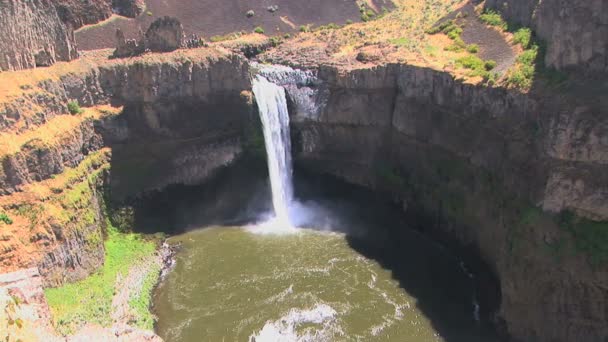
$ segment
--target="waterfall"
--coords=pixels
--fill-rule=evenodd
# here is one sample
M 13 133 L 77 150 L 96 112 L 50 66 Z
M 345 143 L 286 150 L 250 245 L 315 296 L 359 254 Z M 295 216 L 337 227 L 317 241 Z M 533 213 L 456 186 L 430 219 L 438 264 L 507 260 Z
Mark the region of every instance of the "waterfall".
M 261 76 L 257 76 L 253 82 L 253 90 L 258 106 L 263 129 L 272 194 L 272 198 L 277 224 L 285 228 L 292 226 L 289 217 L 289 204 L 292 199 L 293 192 L 292 185 L 292 173 L 291 146 L 289 124 L 289 115 L 287 107 L 285 89 L 271 82 Z

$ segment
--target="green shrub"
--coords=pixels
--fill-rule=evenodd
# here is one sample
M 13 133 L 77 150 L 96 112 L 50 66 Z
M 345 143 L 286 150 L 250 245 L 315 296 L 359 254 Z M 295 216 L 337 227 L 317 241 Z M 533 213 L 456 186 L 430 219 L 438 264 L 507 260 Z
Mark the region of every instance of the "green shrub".
M 11 218 L 4 213 L 0 213 L 0 222 L 4 222 L 5 224 L 9 225 L 13 224 L 13 222 Z
M 488 71 L 492 70 L 497 66 L 497 62 L 493 60 L 487 60 L 484 65 L 485 69 Z
M 467 56 L 457 59 L 456 62 L 457 66 L 459 66 L 463 68 L 473 70 L 468 76 L 481 76 L 484 80 L 489 81 L 493 84 L 498 78 L 498 74 L 488 72 L 496 66 L 496 62 L 491 60 L 485 61 L 480 58 L 476 56 Z
M 466 49 L 470 53 L 475 53 L 479 52 L 479 46 L 476 44 L 469 44 Z
M 349 25 L 353 23 L 353 21 L 349 19 L 346 21 L 346 25 Z
M 259 26 L 255 28 L 254 31 L 256 33 L 260 34 L 264 34 L 265 31 L 264 30 L 262 27 Z
M 153 16 L 153 13 L 151 11 L 147 11 L 146 14 L 148 16 Z
M 287 33 L 285 34 L 284 34 L 283 38 L 286 39 L 287 39 L 291 38 L 291 34 Z
M 486 9 L 479 17 L 483 22 L 491 26 L 495 26 L 505 30 L 509 27 L 502 17 L 497 11 L 490 9 Z
M 249 18 L 253 17 L 254 15 L 255 17 L 255 12 L 252 10 L 250 10 L 246 12 L 246 16 Z
M 274 48 L 282 43 L 282 38 L 278 36 L 275 36 L 270 38 L 270 43 Z
M 340 27 L 341 26 L 334 23 L 330 23 L 326 25 L 319 26 L 316 30 L 328 30 L 339 29 Z
M 514 43 L 519 44 L 525 49 L 528 49 L 530 45 L 531 41 L 531 30 L 528 28 L 521 28 L 515 32 L 514 35 Z
M 485 69 L 485 64 L 483 60 L 476 56 L 466 56 L 461 58 L 460 58 L 456 61 L 457 65 L 459 65 L 464 68 L 469 69 L 476 70 L 481 69 Z
M 310 32 L 310 26 L 306 25 L 302 25 L 299 27 L 299 31 L 302 32 Z
M 436 26 L 429 28 L 431 29 L 426 30 L 426 33 L 431 34 L 436 34 L 440 32 L 445 32 L 446 30 L 449 31 L 448 27 L 449 28 L 455 25 L 453 20 L 448 20 Z
M 78 101 L 69 101 L 67 105 L 69 113 L 73 115 L 80 114 L 84 111 L 81 109 L 79 104 Z
M 517 59 L 517 63 L 509 73 L 506 79 L 506 83 L 511 86 L 521 89 L 529 89 L 532 85 L 535 73 L 536 73 L 536 60 L 537 60 L 539 51 L 538 46 L 533 44 L 529 49 L 524 51 Z
M 210 39 L 211 42 L 218 42 L 236 39 L 243 35 L 243 33 L 241 32 L 235 32 L 233 33 L 228 33 L 230 34 L 212 36 Z
M 538 49 L 536 46 L 524 51 L 517 59 L 518 62 L 527 65 L 533 65 L 535 62 L 537 58 L 538 54 Z

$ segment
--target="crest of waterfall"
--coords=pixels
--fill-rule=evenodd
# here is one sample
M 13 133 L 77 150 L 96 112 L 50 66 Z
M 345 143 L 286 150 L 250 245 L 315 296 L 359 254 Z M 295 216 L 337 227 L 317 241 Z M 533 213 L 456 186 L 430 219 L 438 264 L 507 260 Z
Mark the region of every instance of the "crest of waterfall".
M 323 107 L 327 100 L 329 92 L 323 83 L 319 80 L 314 71 L 310 70 L 301 70 L 279 65 L 268 65 L 254 64 L 253 66 L 258 70 L 258 74 L 271 82 L 284 88 L 288 94 L 290 99 L 293 103 L 292 107 L 294 112 L 291 113 L 294 120 L 317 119 L 320 115 Z
M 266 149 L 273 204 L 276 217 L 276 224 L 285 227 L 291 227 L 289 216 L 289 204 L 293 197 L 292 180 L 292 167 L 289 116 L 284 88 L 269 81 L 264 76 L 257 76 L 253 81 L 253 91 L 255 95 L 262 123 Z

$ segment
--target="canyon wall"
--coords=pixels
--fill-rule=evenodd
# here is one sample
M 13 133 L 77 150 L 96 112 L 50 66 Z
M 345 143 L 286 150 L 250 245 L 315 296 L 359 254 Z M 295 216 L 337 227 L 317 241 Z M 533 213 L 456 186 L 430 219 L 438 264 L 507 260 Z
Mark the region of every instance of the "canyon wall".
M 50 0 L 34 0 L 30 1 L 14 0 L 2 0 L 0 4 L 0 28 L 3 32 L 0 36 L 0 70 L 17 70 L 31 68 L 38 66 L 48 66 L 53 64 L 57 61 L 70 61 L 78 56 L 72 29 L 64 24 L 58 14 L 56 9 Z
M 323 83 L 311 89 L 317 92 L 316 103 L 321 109 L 318 114 L 306 115 L 295 107 L 293 121 L 297 161 L 301 166 L 333 175 L 386 193 L 400 203 L 415 227 L 441 238 L 451 237 L 477 250 L 482 259 L 488 263 L 500 281 L 503 298 L 494 322 L 517 341 L 602 341 L 608 332 L 604 323 L 608 318 L 608 271 L 605 258 L 599 263 L 592 262 L 595 250 L 581 248 L 584 231 L 558 224 L 559 212 L 570 211 L 600 225 L 608 219 L 608 181 L 606 170 L 608 143 L 606 139 L 606 104 L 562 94 L 548 97 L 468 84 L 455 80 L 449 74 L 429 69 L 402 65 L 390 66 L 347 72 L 321 67 L 318 74 Z M 292 106 L 297 107 L 298 100 L 292 100 Z
M 2 194 L 0 202 L 5 212 L 15 219 L 15 223 L 7 226 L 9 231 L 0 238 L 0 264 L 5 271 L 37 266 L 47 287 L 82 279 L 103 263 L 103 234 L 109 206 L 172 184 L 198 184 L 209 178 L 219 169 L 232 163 L 244 150 L 253 120 L 250 77 L 247 62 L 240 57 L 212 50 L 190 51 L 191 57 L 164 55 L 159 60 L 147 61 L 142 59 L 120 60 L 101 65 L 91 64 L 89 69 L 41 81 L 19 96 L 7 99 L 0 108 L 14 108 L 14 114 L 4 121 L 1 131 L 6 134 L 19 130 L 34 137 L 11 152 L 3 152 L 0 179 Z M 110 104 L 123 107 L 122 113 L 90 117 L 88 111 L 70 116 L 65 104 L 73 100 L 86 107 Z M 47 136 L 48 127 L 69 119 L 81 120 L 63 131 L 53 131 L 52 140 Z M 40 207 L 44 215 L 36 218 L 24 215 Z M 111 147 L 111 155 L 101 152 L 102 147 Z
M 98 23 L 110 17 L 114 12 L 129 17 L 140 15 L 144 7 L 144 3 L 140 0 L 94 0 L 90 1 L 70 0 L 1 0 L 0 5 L 0 29 L 2 33 L 0 37 L 0 71 L 6 71 L 26 69 L 37 67 L 49 66 L 59 61 L 69 61 L 78 57 L 78 53 L 73 31 L 85 25 Z
M 591 73 L 608 71 L 608 3 L 604 0 L 542 0 L 486 0 L 486 6 L 499 10 L 508 21 L 532 27 L 540 38 L 548 44 L 545 59 L 546 65 L 559 69 L 578 69 Z

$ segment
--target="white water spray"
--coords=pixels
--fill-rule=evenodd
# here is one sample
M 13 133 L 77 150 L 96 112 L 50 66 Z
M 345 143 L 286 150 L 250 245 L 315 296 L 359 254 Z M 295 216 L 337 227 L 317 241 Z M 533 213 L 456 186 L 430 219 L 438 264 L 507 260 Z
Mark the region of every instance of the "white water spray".
M 284 229 L 293 227 L 289 218 L 289 205 L 293 197 L 292 180 L 292 173 L 291 146 L 289 124 L 289 116 L 284 88 L 270 82 L 262 76 L 257 76 L 253 82 L 253 89 L 262 121 L 272 195 L 272 199 L 276 218 L 274 222 L 278 228 Z

